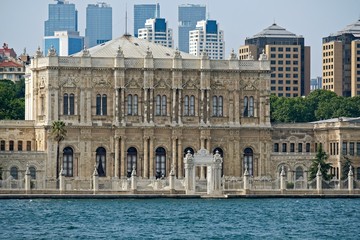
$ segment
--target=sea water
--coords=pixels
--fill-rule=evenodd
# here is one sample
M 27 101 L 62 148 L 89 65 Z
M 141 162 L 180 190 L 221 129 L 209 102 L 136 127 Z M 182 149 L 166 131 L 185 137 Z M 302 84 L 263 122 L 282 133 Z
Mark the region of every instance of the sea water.
M 281 199 L 130 199 L 108 200 L 43 200 L 39 199 L 29 200 L 0 200 L 0 239 L 360 239 L 360 199 Z

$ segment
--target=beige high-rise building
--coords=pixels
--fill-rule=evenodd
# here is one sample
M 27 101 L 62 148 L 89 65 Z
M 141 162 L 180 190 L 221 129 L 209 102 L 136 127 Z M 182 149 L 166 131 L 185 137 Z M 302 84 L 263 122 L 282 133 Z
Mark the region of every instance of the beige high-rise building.
M 304 38 L 300 35 L 292 33 L 274 23 L 270 26 L 252 37 L 245 40 L 245 45 L 239 48 L 239 56 L 240 60 L 256 60 L 263 51 L 266 53 L 269 58 L 271 66 L 271 92 L 278 96 L 293 97 L 307 95 L 310 90 L 310 47 L 304 45 Z
M 322 67 L 323 89 L 333 91 L 340 96 L 355 96 L 360 95 L 360 19 L 358 21 L 347 26 L 342 30 L 323 38 Z

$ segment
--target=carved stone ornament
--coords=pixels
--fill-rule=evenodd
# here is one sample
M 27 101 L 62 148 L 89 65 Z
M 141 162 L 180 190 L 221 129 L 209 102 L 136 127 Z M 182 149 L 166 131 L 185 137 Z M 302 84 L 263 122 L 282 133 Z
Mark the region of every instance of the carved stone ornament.
M 82 52 L 82 57 L 90 57 L 91 56 L 89 51 L 85 45 L 84 48 Z
M 182 57 L 180 52 L 177 47 L 174 54 L 174 58 L 179 59 L 183 58 Z
M 53 45 L 52 45 L 50 49 L 48 51 L 48 55 L 46 56 L 50 57 L 54 57 L 57 56 L 56 50 Z
M 234 49 L 232 49 L 229 60 L 237 60 L 237 55 L 235 54 Z
M 123 50 L 122 49 L 120 45 L 117 50 L 117 52 L 116 57 L 119 58 L 124 58 Z
M 152 52 L 149 46 L 148 45 L 146 53 L 146 57 L 144 58 L 153 58 Z
M 40 47 L 39 45 L 35 55 L 35 58 L 39 58 L 43 57 L 43 53 L 40 48 Z
M 66 87 L 76 87 L 78 82 L 79 82 L 79 79 L 75 77 L 69 77 L 71 76 L 67 77 L 63 79 L 62 78 L 61 85 L 61 86 Z

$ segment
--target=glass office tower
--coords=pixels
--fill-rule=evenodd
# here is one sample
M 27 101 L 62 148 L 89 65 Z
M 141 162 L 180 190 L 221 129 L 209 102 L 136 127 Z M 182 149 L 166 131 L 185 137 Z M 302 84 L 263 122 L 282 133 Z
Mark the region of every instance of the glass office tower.
M 197 22 L 202 20 L 206 20 L 206 7 L 205 5 L 183 4 L 185 5 L 180 5 L 178 8 L 178 44 L 179 50 L 185 52 L 189 53 L 189 31 L 194 30 L 196 27 Z
M 160 6 L 157 2 L 157 4 L 135 4 L 134 7 L 134 36 L 138 38 L 138 29 L 143 28 L 144 28 L 147 19 L 160 17 Z
M 86 46 L 90 48 L 94 46 L 108 41 L 112 39 L 112 8 L 107 4 L 103 2 L 95 4 L 88 4 L 86 11 L 86 28 L 85 32 L 86 42 Z
M 57 0 L 57 4 L 49 4 L 48 11 L 48 19 L 45 23 L 45 30 L 44 32 L 45 36 L 54 36 L 54 31 L 69 31 L 74 32 L 78 31 L 78 22 L 77 11 L 75 8 L 75 4 L 71 4 L 67 1 L 63 0 Z

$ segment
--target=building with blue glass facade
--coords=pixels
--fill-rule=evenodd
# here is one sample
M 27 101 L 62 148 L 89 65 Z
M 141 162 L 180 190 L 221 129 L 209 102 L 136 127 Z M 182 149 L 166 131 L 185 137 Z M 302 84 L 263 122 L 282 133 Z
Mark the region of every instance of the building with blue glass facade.
M 157 18 L 153 19 L 150 19 L 146 20 L 145 27 L 138 30 L 138 38 L 141 39 L 145 39 L 151 42 L 157 43 L 162 45 L 166 47 L 173 48 L 173 33 L 171 28 L 168 28 L 168 24 L 164 18 Z
M 67 56 L 76 53 L 80 51 L 84 48 L 84 37 L 80 36 L 79 37 L 79 32 L 61 31 L 55 31 L 54 36 L 48 36 L 44 37 L 44 43 L 45 49 L 46 51 L 51 48 L 53 47 L 55 49 L 58 56 Z
M 44 32 L 45 36 L 53 36 L 55 31 L 78 31 L 78 14 L 75 8 L 75 4 L 72 4 L 67 1 L 61 0 L 57 0 L 57 4 L 48 4 L 48 19 L 45 23 L 45 30 Z
M 189 32 L 189 53 L 198 56 L 200 56 L 202 52 L 206 52 L 210 59 L 219 60 L 224 59 L 225 52 L 224 31 L 220 30 L 218 24 L 216 20 L 202 20 L 197 23 L 196 29 Z
M 179 50 L 185 52 L 189 52 L 189 31 L 194 30 L 198 21 L 205 20 L 206 18 L 206 5 L 184 4 L 184 5 L 180 5 L 178 8 L 178 44 Z
M 101 44 L 108 41 L 112 39 L 112 9 L 109 4 L 103 3 L 91 4 L 88 5 L 86 11 L 86 31 L 85 29 L 86 45 L 88 47 L 92 47 L 96 45 Z
M 154 18 L 156 18 L 160 16 L 160 6 L 157 2 L 157 4 L 135 4 L 134 7 L 134 36 L 138 38 L 138 31 L 140 28 L 144 28 L 147 19 Z

